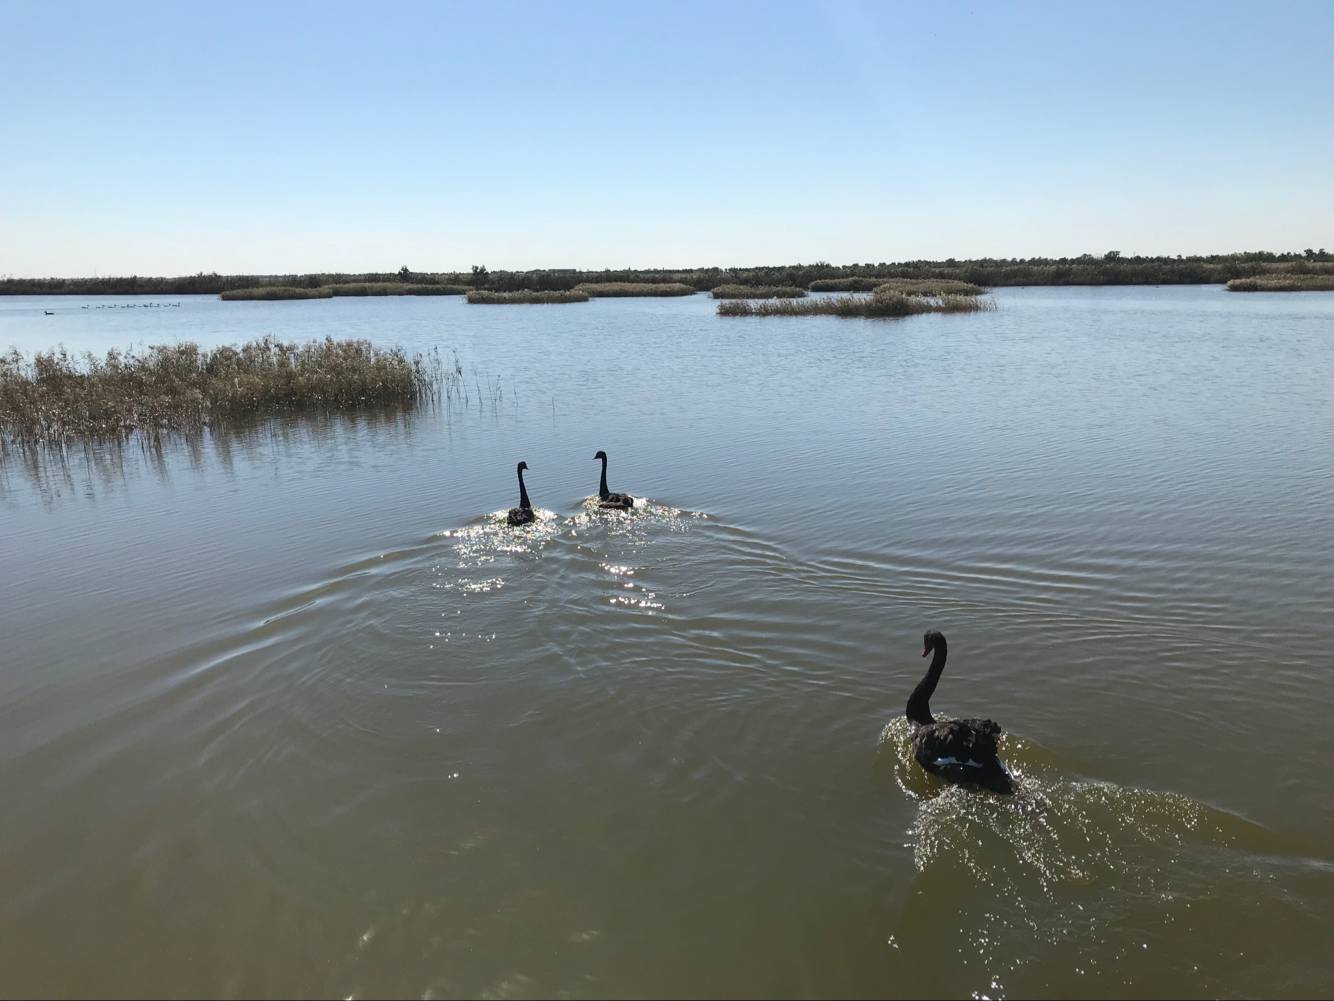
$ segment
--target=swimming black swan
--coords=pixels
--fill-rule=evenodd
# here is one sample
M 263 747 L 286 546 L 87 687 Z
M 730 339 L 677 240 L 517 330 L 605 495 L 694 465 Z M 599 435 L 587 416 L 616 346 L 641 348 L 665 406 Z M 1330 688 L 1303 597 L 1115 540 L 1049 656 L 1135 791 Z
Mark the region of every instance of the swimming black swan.
M 606 452 L 600 450 L 594 456 L 594 460 L 601 460 L 602 466 L 599 493 L 599 507 L 603 508 L 623 510 L 633 507 L 634 501 L 633 497 L 629 494 L 609 492 L 606 475 L 608 458 Z
M 933 629 L 925 633 L 923 657 L 934 650 L 934 655 L 927 673 L 912 693 L 906 708 L 906 716 L 914 725 L 912 737 L 915 758 L 925 770 L 956 784 L 980 786 L 999 793 L 1014 793 L 1014 780 L 998 756 L 996 739 L 1003 732 L 998 724 L 988 719 L 972 719 L 936 721 L 931 714 L 929 702 L 943 671 L 947 655 L 946 637 Z
M 520 502 L 518 507 L 509 509 L 507 516 L 507 523 L 511 526 L 520 526 L 535 522 L 535 515 L 528 496 L 524 482 L 523 473 L 528 468 L 526 462 L 520 461 L 517 466 L 517 470 L 520 492 Z

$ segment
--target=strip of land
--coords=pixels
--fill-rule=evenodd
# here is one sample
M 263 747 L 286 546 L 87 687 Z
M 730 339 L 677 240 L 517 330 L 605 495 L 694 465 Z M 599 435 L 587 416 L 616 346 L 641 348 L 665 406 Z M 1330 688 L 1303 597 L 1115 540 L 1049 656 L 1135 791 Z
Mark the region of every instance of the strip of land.
M 377 291 L 345 292 L 340 294 L 429 294 L 424 287 L 440 288 L 436 294 L 463 294 L 469 291 L 567 291 L 592 285 L 639 286 L 640 292 L 595 292 L 590 294 L 666 294 L 665 286 L 686 286 L 697 291 L 711 291 L 721 286 L 790 287 L 813 291 L 870 291 L 888 279 L 951 280 L 986 287 L 1033 285 L 1113 285 L 1224 284 L 1234 279 L 1270 277 L 1304 280 L 1301 276 L 1334 276 L 1334 255 L 1323 249 L 1281 253 L 1260 251 L 1221 255 L 1169 256 L 1125 256 L 1115 251 L 1062 258 L 999 258 L 920 260 L 836 265 L 824 262 L 767 266 L 580 270 L 573 269 L 493 270 L 475 265 L 470 271 L 420 272 L 404 267 L 397 272 L 260 275 L 222 275 L 215 272 L 176 277 L 0 278 L 0 294 L 143 295 L 215 294 L 262 288 L 320 289 L 359 286 Z M 389 291 L 406 286 L 417 291 Z
M 1229 291 L 1247 292 L 1252 291 L 1327 291 L 1334 290 L 1334 273 L 1327 274 L 1278 274 L 1249 278 L 1241 278 L 1229 280 L 1226 286 Z

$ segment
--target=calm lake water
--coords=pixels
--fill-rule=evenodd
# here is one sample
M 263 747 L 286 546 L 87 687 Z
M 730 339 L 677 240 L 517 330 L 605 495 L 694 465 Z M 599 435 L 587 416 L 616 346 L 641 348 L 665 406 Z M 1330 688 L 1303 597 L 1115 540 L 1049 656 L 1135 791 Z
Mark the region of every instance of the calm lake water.
M 201 439 L 4 456 L 0 469 L 0 992 L 9 995 L 625 996 L 1329 996 L 1334 981 L 1334 293 L 1230 295 L 1217 287 L 999 289 L 997 313 L 869 321 L 828 318 L 719 319 L 707 297 L 472 308 L 452 297 L 225 304 L 213 298 L 0 298 L 0 347 L 104 349 L 136 343 L 356 336 L 459 357 L 470 399 L 437 410 L 282 420 Z M 951 658 L 932 708 L 998 719 L 1023 791 L 1012 799 L 966 792 L 927 780 L 912 761 L 901 710 L 923 670 L 921 634 L 934 627 L 949 635 Z M 631 517 L 588 510 L 600 448 L 610 452 L 610 486 L 648 499 Z M 540 524 L 508 531 L 494 515 L 518 501 L 513 466 L 524 458 Z M 178 302 L 181 307 L 95 308 L 101 303 Z

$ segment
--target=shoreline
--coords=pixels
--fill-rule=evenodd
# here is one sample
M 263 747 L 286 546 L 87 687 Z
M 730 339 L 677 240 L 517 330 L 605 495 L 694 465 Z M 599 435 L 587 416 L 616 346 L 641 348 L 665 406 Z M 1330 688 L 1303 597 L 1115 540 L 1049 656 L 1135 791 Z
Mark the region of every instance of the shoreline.
M 1298 253 L 1261 252 L 1173 257 L 1125 257 L 1114 251 L 1102 256 L 920 260 L 836 265 L 824 262 L 738 267 L 611 269 L 593 270 L 565 269 L 495 270 L 477 266 L 471 271 L 416 272 L 405 267 L 396 272 L 277 274 L 237 274 L 201 273 L 183 276 L 147 276 L 0 278 L 0 295 L 215 295 L 281 287 L 299 290 L 333 289 L 331 295 L 465 294 L 469 291 L 504 292 L 565 292 L 597 285 L 602 294 L 668 294 L 711 291 L 722 286 L 787 287 L 813 291 L 833 290 L 831 286 L 863 286 L 894 279 L 962 281 L 985 287 L 1185 285 L 1226 285 L 1228 281 L 1260 279 L 1304 280 L 1334 278 L 1334 255 L 1323 250 Z

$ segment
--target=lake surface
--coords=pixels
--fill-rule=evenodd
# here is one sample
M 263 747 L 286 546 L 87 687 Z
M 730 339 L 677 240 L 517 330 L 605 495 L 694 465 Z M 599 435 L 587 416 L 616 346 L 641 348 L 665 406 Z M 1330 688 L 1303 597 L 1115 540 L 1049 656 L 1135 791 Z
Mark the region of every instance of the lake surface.
M 279 420 L 201 438 L 4 456 L 0 469 L 0 992 L 9 995 L 625 996 L 1329 996 L 1334 981 L 1334 293 L 1228 295 L 1220 287 L 999 289 L 996 313 L 868 321 L 830 317 L 721 319 L 709 298 L 604 300 L 564 306 L 469 306 L 456 298 L 385 298 L 230 304 L 211 298 L 0 298 L 0 348 L 100 350 L 137 343 L 358 336 L 459 358 L 471 395 L 435 410 Z M 910 757 L 902 706 L 922 673 L 921 634 L 945 631 L 952 656 L 932 705 L 939 714 L 994 716 L 1022 791 L 1012 799 L 960 791 L 925 778 Z M 645 499 L 631 516 L 590 511 L 599 448 L 610 452 L 610 486 Z M 541 523 L 515 532 L 495 516 L 518 501 L 513 466 L 522 458 Z M 102 303 L 178 302 L 180 307 L 95 308 Z

